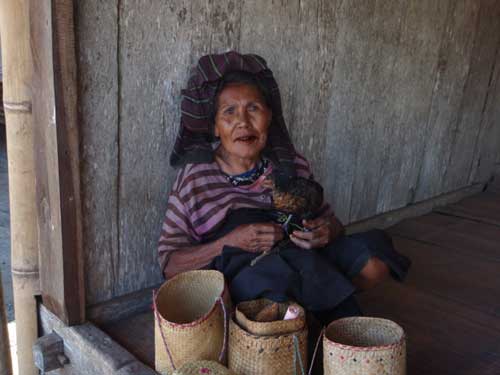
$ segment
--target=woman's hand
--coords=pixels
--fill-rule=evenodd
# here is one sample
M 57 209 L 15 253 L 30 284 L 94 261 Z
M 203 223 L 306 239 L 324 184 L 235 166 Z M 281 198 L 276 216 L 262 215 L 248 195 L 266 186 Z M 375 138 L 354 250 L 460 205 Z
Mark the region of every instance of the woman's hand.
M 298 246 L 305 249 L 310 249 L 323 247 L 330 243 L 344 231 L 344 228 L 340 221 L 334 216 L 324 216 L 316 219 L 307 221 L 305 219 L 303 222 L 304 227 L 310 230 L 309 232 L 295 230 L 290 236 L 291 241 L 295 243 Z
M 254 224 L 249 224 L 241 225 L 225 236 L 224 241 L 225 245 L 237 247 L 249 252 L 262 252 L 271 250 L 276 243 L 284 238 L 284 234 L 280 225 L 273 223 L 256 223 Z

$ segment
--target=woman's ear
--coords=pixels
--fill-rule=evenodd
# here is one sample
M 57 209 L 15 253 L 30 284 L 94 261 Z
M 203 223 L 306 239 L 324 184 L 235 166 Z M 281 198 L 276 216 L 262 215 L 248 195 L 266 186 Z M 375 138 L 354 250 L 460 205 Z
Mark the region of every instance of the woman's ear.
M 214 136 L 217 138 L 221 137 L 220 136 L 220 134 L 217 126 L 216 125 L 215 123 L 214 126 Z

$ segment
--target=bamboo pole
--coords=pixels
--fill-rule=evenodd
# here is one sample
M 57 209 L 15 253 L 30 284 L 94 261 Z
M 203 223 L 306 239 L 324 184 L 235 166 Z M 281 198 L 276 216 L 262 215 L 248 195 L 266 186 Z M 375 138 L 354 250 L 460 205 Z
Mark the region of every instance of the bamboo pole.
M 4 303 L 3 296 L 3 292 L 1 272 L 0 273 L 0 375 L 12 375 L 12 366 L 10 352 L 10 343 L 8 333 L 7 318 Z
M 30 42 L 29 0 L 0 0 L 0 32 L 2 48 L 4 103 L 6 122 L 6 134 L 8 157 L 9 190 L 11 233 L 11 259 L 16 327 L 17 353 L 19 373 L 23 375 L 39 374 L 33 362 L 32 346 L 37 337 L 37 309 L 34 295 L 39 293 L 38 258 L 35 187 L 32 108 L 31 85 L 33 66 Z

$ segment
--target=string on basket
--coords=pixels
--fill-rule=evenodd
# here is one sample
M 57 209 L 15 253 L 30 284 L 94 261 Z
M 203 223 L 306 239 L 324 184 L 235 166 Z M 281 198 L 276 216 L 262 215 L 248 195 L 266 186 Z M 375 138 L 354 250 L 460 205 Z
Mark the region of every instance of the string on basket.
M 300 351 L 299 344 L 299 340 L 297 336 L 293 334 L 294 348 L 294 371 L 295 375 L 297 375 L 297 359 L 298 359 L 301 372 L 302 375 L 306 375 L 305 372 Z
M 316 357 L 320 342 L 325 332 L 326 327 L 323 327 L 317 340 L 311 361 L 310 366 L 308 373 L 308 375 L 311 375 Z
M 226 351 L 227 341 L 227 313 L 225 304 L 222 297 L 221 296 L 217 297 L 216 302 L 220 302 L 223 311 L 224 319 L 224 330 L 223 343 L 221 351 L 219 357 L 219 362 L 223 363 L 222 362 L 223 359 Z
M 168 346 L 166 340 L 161 323 L 160 316 L 157 306 L 157 291 L 153 289 L 153 303 L 154 311 L 156 319 L 160 332 L 162 339 L 164 345 L 170 361 L 172 367 L 175 372 L 176 368 L 174 364 L 173 358 Z

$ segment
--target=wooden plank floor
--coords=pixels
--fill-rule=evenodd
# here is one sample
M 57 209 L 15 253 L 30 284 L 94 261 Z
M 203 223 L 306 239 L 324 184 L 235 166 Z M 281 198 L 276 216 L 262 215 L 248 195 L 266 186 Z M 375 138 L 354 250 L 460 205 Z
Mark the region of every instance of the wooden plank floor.
M 394 239 L 397 249 L 411 258 L 413 263 L 411 271 L 404 285 L 391 282 L 359 297 L 366 315 L 386 317 L 400 323 L 406 331 L 408 340 L 408 374 L 447 374 L 464 375 L 481 374 L 496 375 L 500 373 L 500 192 L 484 192 L 451 205 L 437 209 L 433 213 L 404 221 L 389 229 Z
M 467 198 L 458 203 L 437 209 L 432 213 L 416 218 L 405 220 L 389 229 L 397 249 L 411 258 L 413 263 L 412 268 L 405 283 L 389 282 L 372 291 L 359 295 L 360 302 L 366 315 L 385 317 L 398 322 L 406 331 L 408 343 L 408 375 L 453 375 L 500 375 L 500 190 L 493 190 Z M 154 362 L 153 341 L 153 317 L 151 311 L 106 326 L 105 330 L 140 359 L 152 366 Z

